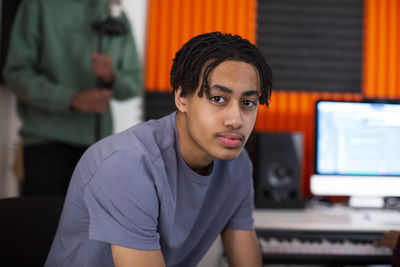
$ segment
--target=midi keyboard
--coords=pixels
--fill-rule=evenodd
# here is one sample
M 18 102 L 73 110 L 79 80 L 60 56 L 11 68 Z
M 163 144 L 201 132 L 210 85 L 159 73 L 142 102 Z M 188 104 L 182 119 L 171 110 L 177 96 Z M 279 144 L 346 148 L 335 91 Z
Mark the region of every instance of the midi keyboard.
M 273 263 L 277 262 L 282 263 L 336 263 L 336 265 L 345 264 L 389 264 L 392 252 L 389 248 L 383 247 L 374 247 L 373 242 L 380 239 L 384 236 L 382 232 L 357 232 L 335 231 L 313 231 L 309 230 L 305 231 L 293 230 L 257 230 L 258 239 L 263 257 L 264 263 Z

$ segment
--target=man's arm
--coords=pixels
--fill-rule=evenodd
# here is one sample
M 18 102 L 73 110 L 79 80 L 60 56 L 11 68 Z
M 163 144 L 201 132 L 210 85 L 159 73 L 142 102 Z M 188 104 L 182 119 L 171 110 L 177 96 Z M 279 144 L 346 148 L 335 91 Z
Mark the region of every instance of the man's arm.
M 113 97 L 113 92 L 105 89 L 94 88 L 87 91 L 79 92 L 75 94 L 71 102 L 71 107 L 72 107 L 83 112 L 92 113 L 96 112 L 100 113 L 104 113 L 108 108 L 109 104 L 109 100 Z
M 400 231 L 387 231 L 389 232 L 385 232 L 382 239 L 374 243 L 375 246 L 384 246 L 388 247 L 392 250 L 394 249 L 397 243 L 400 236 Z
M 117 245 L 111 244 L 112 254 L 115 266 L 116 267 L 130 267 L 134 266 L 149 267 L 164 267 L 166 266 L 164 261 L 163 256 L 160 250 L 139 250 L 122 247 Z
M 373 244 L 376 246 L 385 246 L 389 248 L 393 251 L 393 253 L 391 257 L 392 266 L 396 267 L 400 267 L 400 231 L 390 231 L 384 233 L 382 240 L 377 241 Z
M 37 1 L 22 1 L 19 7 L 14 21 L 10 39 L 10 43 L 3 74 L 6 82 L 12 90 L 24 104 L 39 110 L 48 112 L 61 113 L 69 112 L 70 107 L 70 103 L 75 93 L 74 90 L 65 85 L 53 82 L 45 75 L 37 70 L 40 59 L 41 34 L 40 30 L 41 12 L 40 6 Z
M 223 245 L 228 261 L 230 267 L 262 267 L 262 260 L 255 232 L 250 230 L 239 230 L 225 229 L 222 234 Z

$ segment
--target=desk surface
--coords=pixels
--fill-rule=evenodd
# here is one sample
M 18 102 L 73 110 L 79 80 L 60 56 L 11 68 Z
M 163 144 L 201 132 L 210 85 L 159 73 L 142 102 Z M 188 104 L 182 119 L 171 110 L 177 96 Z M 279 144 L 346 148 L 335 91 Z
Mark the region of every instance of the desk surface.
M 313 207 L 300 210 L 259 209 L 254 210 L 254 224 L 256 229 L 266 229 L 311 230 L 336 231 L 383 231 L 396 230 L 400 231 L 400 212 L 392 210 L 355 209 L 342 206 L 336 206 L 330 207 L 322 206 L 320 207 Z

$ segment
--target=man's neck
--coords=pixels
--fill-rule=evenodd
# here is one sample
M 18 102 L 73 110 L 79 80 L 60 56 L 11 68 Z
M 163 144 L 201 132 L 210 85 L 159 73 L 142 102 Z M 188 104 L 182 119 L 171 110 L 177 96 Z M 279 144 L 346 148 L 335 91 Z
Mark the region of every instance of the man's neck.
M 212 173 L 213 165 L 213 161 L 212 163 L 204 167 L 199 168 L 197 169 L 193 169 L 192 167 L 192 170 L 201 175 L 206 176 L 210 175 L 211 171 Z
M 210 167 L 212 167 L 213 159 L 203 151 L 195 144 L 191 138 L 188 133 L 186 117 L 184 113 L 178 112 L 176 116 L 176 122 L 178 133 L 178 142 L 180 151 L 183 158 L 186 164 L 194 171 L 202 175 L 207 175 L 210 171 Z

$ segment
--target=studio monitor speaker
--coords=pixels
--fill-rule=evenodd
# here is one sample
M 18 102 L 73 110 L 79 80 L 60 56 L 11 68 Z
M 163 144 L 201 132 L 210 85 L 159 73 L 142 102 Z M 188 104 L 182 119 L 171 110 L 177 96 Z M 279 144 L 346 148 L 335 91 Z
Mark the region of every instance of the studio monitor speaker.
M 254 178 L 255 194 L 255 204 L 256 208 L 301 208 L 305 205 L 300 196 L 302 158 L 303 150 L 303 137 L 301 133 L 294 132 L 284 133 L 258 133 L 256 136 L 256 150 Z

